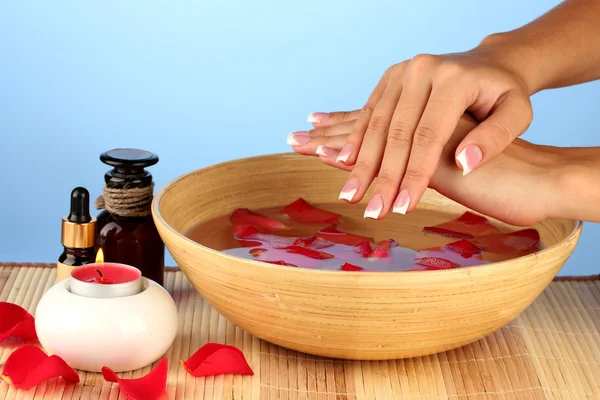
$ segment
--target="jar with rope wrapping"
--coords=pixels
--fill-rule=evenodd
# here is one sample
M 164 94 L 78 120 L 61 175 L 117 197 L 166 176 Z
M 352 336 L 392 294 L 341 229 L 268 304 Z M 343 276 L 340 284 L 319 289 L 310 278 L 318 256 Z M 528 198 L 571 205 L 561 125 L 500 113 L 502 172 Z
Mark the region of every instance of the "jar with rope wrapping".
M 155 165 L 159 160 L 157 155 L 147 151 L 135 149 L 114 149 L 101 154 L 100 161 L 114 168 L 106 172 L 103 193 L 96 201 L 96 208 L 103 211 L 97 216 L 96 231 L 96 247 L 103 256 L 103 261 L 131 265 L 141 270 L 143 276 L 163 286 L 165 246 L 156 228 L 151 213 L 154 185 L 152 176 L 145 168 Z

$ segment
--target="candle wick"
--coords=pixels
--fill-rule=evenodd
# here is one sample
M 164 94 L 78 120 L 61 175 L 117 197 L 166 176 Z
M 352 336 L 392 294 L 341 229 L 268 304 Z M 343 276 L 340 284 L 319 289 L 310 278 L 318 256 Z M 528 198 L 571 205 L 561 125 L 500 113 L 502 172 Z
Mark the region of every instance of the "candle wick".
M 101 271 L 97 269 L 98 270 L 96 270 L 102 279 L 103 275 Z

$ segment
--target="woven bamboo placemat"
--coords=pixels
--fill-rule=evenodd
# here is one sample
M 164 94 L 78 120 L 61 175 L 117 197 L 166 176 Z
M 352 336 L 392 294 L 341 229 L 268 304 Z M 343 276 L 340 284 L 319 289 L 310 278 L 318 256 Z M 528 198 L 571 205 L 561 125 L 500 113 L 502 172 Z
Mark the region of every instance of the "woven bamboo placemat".
M 553 282 L 537 301 L 518 318 L 503 329 L 480 341 L 456 350 L 421 358 L 381 362 L 357 362 L 326 359 L 303 354 L 266 343 L 241 330 L 225 319 L 200 297 L 181 272 L 174 270 L 166 273 L 165 285 L 177 303 L 179 311 L 179 333 L 169 352 L 168 399 L 270 399 L 360 400 L 369 399 L 600 399 L 600 279 L 564 279 Z M 187 374 L 179 364 L 208 340 L 234 345 L 243 350 L 256 375 L 251 377 L 227 376 L 195 378 Z M 54 282 L 55 270 L 44 264 L 0 264 L 0 300 L 16 303 L 33 313 L 42 294 Z M 55 379 L 26 391 L 16 390 L 0 382 L 0 399 L 112 399 L 125 399 L 116 385 L 105 382 L 100 374 L 80 372 L 81 384 L 66 386 L 62 380 Z M 0 368 L 13 350 L 23 343 L 18 339 L 10 338 L 0 345 Z M 123 377 L 141 377 L 151 370 L 150 366 L 141 370 L 122 374 Z

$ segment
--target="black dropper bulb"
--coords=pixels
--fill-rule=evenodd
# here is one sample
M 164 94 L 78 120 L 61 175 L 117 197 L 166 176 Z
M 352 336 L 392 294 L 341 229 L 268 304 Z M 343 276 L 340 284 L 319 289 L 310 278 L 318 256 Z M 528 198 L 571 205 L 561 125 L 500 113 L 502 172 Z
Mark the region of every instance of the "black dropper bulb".
M 70 213 L 67 218 L 68 221 L 74 223 L 89 223 L 92 219 L 92 218 L 89 212 L 90 196 L 88 190 L 82 187 L 78 187 L 72 190 L 71 196 Z

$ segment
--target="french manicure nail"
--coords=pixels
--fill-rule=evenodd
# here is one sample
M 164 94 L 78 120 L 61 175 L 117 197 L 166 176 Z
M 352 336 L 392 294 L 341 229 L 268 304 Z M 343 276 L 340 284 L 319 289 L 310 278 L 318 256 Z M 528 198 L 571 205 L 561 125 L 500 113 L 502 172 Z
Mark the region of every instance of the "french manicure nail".
M 358 190 L 358 182 L 356 179 L 352 178 L 353 179 L 348 180 L 344 186 L 339 196 L 339 199 L 350 201 L 353 199 Z
M 329 113 L 317 112 L 316 113 L 312 113 L 308 115 L 307 122 L 314 123 L 322 123 L 326 122 L 329 117 Z
M 336 152 L 335 150 L 329 147 L 323 145 L 319 145 L 316 150 L 316 154 L 320 156 L 327 157 L 334 155 Z
M 348 159 L 352 151 L 352 146 L 350 145 L 346 145 L 340 152 L 337 158 L 336 162 L 346 162 Z
M 409 192 L 405 189 L 404 189 L 400 191 L 399 195 L 398 195 L 393 207 L 393 212 L 396 213 L 402 214 L 406 214 L 408 207 L 410 203 L 410 196 Z
M 462 167 L 463 172 L 463 176 L 464 176 L 471 172 L 475 168 L 479 165 L 483 157 L 482 151 L 480 147 L 474 144 L 469 144 L 460 152 L 456 158 Z
M 381 212 L 383 208 L 383 200 L 381 194 L 375 194 L 371 199 L 368 204 L 364 214 L 364 218 L 378 219 Z
M 301 131 L 297 131 L 299 132 L 294 132 L 288 135 L 287 140 L 287 144 L 293 146 L 298 146 L 305 145 L 310 142 L 311 138 L 308 133 L 309 132 Z

